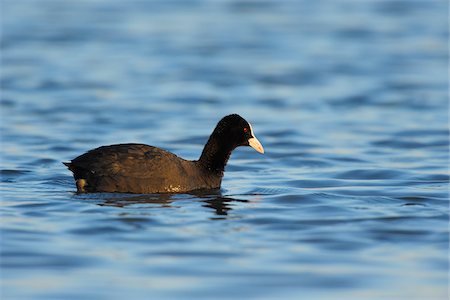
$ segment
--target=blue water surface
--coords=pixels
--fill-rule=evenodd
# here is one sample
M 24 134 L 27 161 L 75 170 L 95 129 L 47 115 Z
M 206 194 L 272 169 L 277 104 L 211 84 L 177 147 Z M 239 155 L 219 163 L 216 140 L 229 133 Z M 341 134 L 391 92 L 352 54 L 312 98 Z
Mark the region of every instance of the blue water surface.
M 435 0 L 262 0 L 108 1 L 104 0 L 2 0 L 1 5 L 1 249 L 0 299 L 421 299 L 448 299 L 449 198 L 448 61 L 448 1 Z M 230 159 L 220 192 L 171 195 L 91 194 L 77 195 L 71 173 L 61 164 L 90 149 L 107 144 L 137 142 L 159 146 L 187 159 L 197 159 L 217 120 L 230 113 L 238 113 L 250 121 L 266 152 L 263 156 L 248 148 L 237 149 Z

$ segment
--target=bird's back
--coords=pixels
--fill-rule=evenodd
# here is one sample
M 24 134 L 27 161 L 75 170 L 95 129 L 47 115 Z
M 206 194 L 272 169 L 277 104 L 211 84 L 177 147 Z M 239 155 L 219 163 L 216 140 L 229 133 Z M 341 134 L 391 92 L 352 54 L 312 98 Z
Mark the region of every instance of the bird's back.
M 181 192 L 201 188 L 214 188 L 220 186 L 220 180 L 217 185 L 215 176 L 205 176 L 205 172 L 197 162 L 184 160 L 172 153 L 156 147 L 140 144 L 117 144 L 94 149 L 78 157 L 66 164 L 73 173 L 76 180 L 83 184 L 80 191 L 95 192 L 121 192 L 144 193 Z

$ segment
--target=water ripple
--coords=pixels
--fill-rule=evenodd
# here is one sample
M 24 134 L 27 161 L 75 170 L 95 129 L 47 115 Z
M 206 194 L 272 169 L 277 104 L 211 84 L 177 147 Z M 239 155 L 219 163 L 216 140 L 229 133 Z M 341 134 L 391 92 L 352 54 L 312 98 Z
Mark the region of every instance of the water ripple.
M 444 1 L 353 1 L 264 0 L 86 1 L 2 1 L 1 147 L 0 173 L 1 297 L 7 299 L 315 299 L 446 299 L 448 295 L 449 196 L 448 63 L 448 9 Z M 267 153 L 260 155 L 249 149 L 239 147 L 229 159 L 221 190 L 186 194 L 143 195 L 107 193 L 77 194 L 72 175 L 61 163 L 100 145 L 134 142 L 162 147 L 188 159 L 197 159 L 216 121 L 228 113 L 239 113 L 251 122 Z

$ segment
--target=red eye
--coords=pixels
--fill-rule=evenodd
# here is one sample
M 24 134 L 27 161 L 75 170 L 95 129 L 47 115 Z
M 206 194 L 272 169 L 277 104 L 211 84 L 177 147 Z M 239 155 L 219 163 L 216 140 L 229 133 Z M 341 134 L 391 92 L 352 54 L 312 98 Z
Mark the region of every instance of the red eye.
M 243 130 L 245 134 L 246 133 L 248 132 L 248 128 L 244 128 Z

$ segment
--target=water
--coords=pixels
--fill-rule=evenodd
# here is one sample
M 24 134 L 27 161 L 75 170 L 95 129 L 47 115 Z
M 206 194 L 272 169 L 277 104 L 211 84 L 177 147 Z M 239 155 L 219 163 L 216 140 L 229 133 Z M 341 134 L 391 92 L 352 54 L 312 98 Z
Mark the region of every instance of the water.
M 106 1 L 2 0 L 1 195 L 1 299 L 265 299 L 448 299 L 448 144 L 448 3 L 444 1 L 358 1 L 354 0 L 330 1 Z M 188 159 L 197 159 L 212 128 L 223 115 L 236 112 L 250 121 L 267 154 L 261 155 L 250 149 L 239 149 L 232 154 L 220 193 L 165 195 L 76 194 L 71 174 L 60 164 L 96 146 L 123 142 L 139 142 L 160 146 Z

